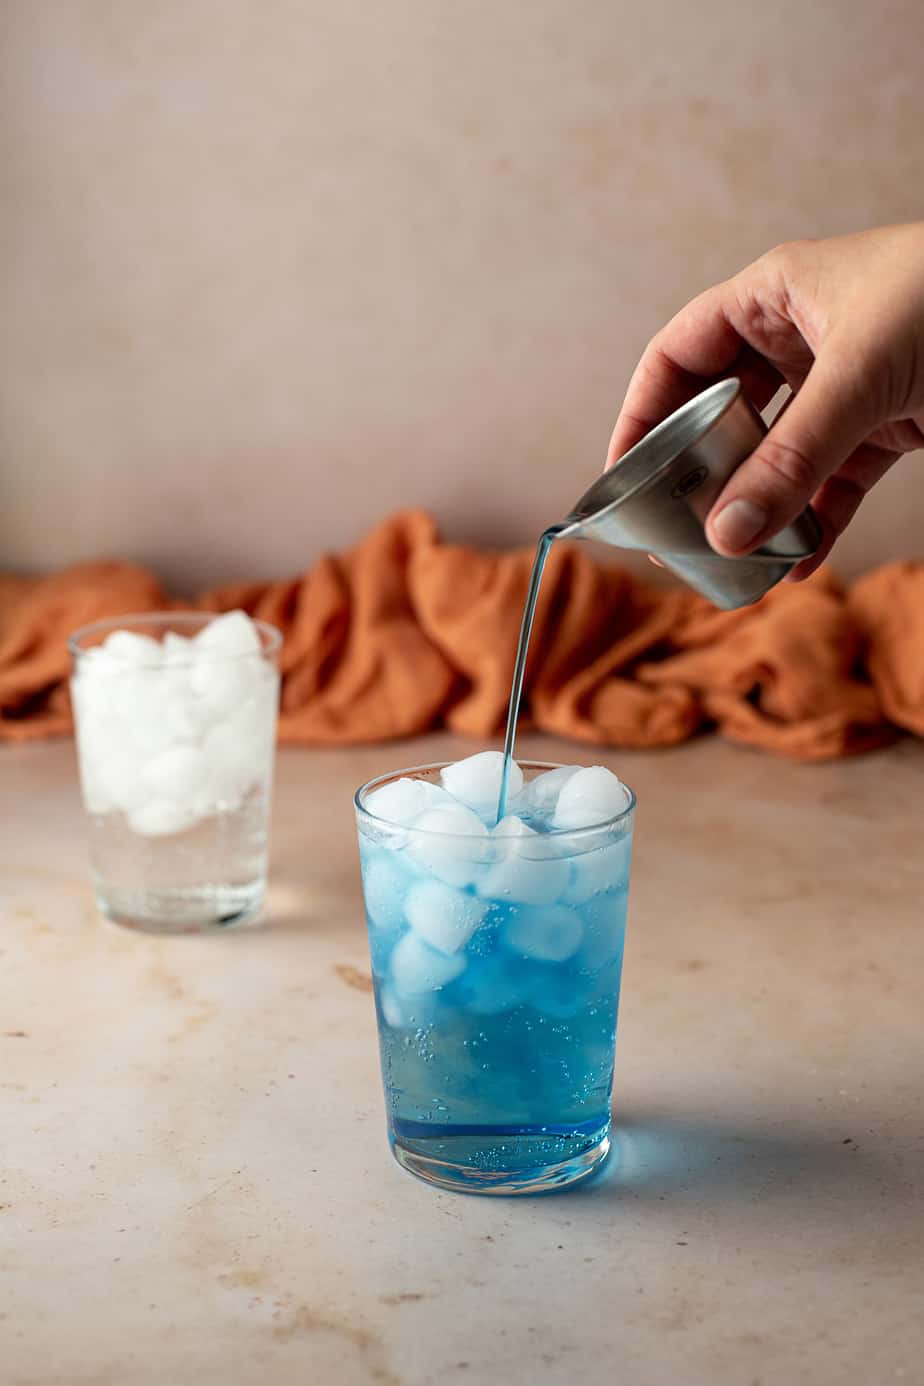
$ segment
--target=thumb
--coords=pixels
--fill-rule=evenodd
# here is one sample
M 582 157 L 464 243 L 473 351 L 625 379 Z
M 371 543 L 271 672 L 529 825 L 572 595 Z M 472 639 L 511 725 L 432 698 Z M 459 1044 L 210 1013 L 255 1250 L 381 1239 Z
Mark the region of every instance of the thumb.
M 814 363 L 804 383 L 751 456 L 734 473 L 710 511 L 707 522 L 707 539 L 717 552 L 730 557 L 749 552 L 790 524 L 812 499 L 825 480 L 843 464 L 873 428 L 862 393 L 844 373 L 820 359 Z

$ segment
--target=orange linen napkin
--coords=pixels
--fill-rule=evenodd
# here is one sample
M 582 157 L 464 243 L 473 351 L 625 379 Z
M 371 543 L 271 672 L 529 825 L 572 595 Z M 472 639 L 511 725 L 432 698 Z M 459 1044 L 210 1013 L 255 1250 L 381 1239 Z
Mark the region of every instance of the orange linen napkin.
M 77 565 L 46 578 L 28 578 L 0 574 L 0 740 L 27 740 L 68 733 L 72 728 L 67 683 L 69 668 L 67 637 L 79 626 L 96 619 L 159 610 L 171 605 L 156 579 L 144 570 L 127 563 L 103 562 Z
M 552 547 L 537 609 L 524 701 L 527 719 L 538 728 L 587 742 L 632 747 L 670 746 L 713 724 L 733 740 L 808 761 L 859 752 L 891 740 L 897 726 L 924 736 L 924 565 L 895 564 L 866 576 L 845 594 L 825 573 L 806 584 L 780 586 L 755 607 L 724 614 L 688 590 L 653 589 L 617 568 L 599 564 L 581 545 Z M 442 543 L 430 516 L 413 511 L 397 513 L 345 554 L 325 556 L 298 579 L 228 585 L 185 604 L 170 601 L 152 575 L 128 563 L 82 564 L 45 579 L 0 578 L 0 739 L 19 740 L 68 732 L 66 634 L 81 623 L 99 617 L 184 605 L 215 612 L 240 607 L 283 630 L 281 741 L 325 745 L 388 740 L 444 725 L 483 741 L 502 728 L 532 552 L 490 553 Z
M 848 611 L 867 642 L 867 666 L 877 691 L 884 714 L 892 723 L 924 738 L 924 565 L 904 562 L 888 565 L 872 572 L 854 584 L 848 596 Z

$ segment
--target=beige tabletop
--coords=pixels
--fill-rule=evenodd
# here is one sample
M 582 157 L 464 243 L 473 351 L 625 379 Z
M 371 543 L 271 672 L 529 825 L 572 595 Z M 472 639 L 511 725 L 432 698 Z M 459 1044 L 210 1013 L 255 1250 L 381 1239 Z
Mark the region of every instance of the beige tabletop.
M 636 788 L 640 800 L 615 1085 L 616 1154 L 601 1180 L 563 1196 L 521 1200 L 478 1199 L 434 1191 L 397 1169 L 387 1151 L 351 813 L 351 788 L 374 772 L 472 751 L 472 745 L 439 738 L 349 751 L 283 751 L 279 757 L 270 905 L 262 924 L 214 938 L 136 937 L 95 915 L 70 744 L 0 749 L 0 1381 L 3 1386 L 431 1386 L 618 1382 L 622 1386 L 779 1386 L 921 1382 L 924 1204 L 922 989 L 924 985 L 924 750 L 911 742 L 854 762 L 801 768 L 709 741 L 658 754 L 608 754 L 525 737 L 523 753 L 612 764 Z

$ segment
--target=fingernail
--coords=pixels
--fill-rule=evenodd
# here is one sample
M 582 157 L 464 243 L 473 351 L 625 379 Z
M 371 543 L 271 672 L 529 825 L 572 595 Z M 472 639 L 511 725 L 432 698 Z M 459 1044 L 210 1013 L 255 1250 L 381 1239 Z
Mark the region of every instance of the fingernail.
M 738 498 L 727 504 L 711 523 L 711 529 L 714 536 L 725 548 L 736 550 L 746 548 L 767 525 L 767 514 L 762 507 L 747 499 Z

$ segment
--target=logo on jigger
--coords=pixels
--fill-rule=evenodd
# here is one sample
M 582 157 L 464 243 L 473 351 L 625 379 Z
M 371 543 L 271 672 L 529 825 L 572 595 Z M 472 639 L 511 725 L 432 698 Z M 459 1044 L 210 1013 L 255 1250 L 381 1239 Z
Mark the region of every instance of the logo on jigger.
M 672 498 L 680 499 L 689 495 L 701 485 L 708 475 L 708 469 L 704 466 L 699 466 L 685 475 L 674 487 L 671 492 Z

